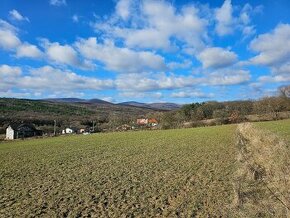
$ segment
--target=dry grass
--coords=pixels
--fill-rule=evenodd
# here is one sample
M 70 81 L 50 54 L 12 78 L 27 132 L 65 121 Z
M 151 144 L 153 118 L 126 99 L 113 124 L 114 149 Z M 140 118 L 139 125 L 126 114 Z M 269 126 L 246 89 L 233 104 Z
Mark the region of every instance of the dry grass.
M 237 143 L 239 151 L 238 160 L 239 165 L 235 184 L 236 197 L 234 203 L 237 209 L 237 216 L 242 217 L 290 217 L 290 162 L 290 152 L 286 143 L 273 133 L 255 128 L 249 123 L 248 123 L 238 125 L 238 141 Z

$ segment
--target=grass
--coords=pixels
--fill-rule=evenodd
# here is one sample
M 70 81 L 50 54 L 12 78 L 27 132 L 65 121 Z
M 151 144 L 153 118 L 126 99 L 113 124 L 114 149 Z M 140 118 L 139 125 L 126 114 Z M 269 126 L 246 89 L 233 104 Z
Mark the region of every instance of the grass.
M 104 217 L 266 217 L 284 217 L 289 215 L 288 204 L 290 170 L 289 165 L 289 134 L 290 120 L 255 123 L 251 125 L 239 125 L 238 135 L 236 125 L 231 125 L 189 129 L 111 133 L 62 137 L 8 142 L 0 143 L 0 217 L 79 217 L 83 216 Z M 286 204 L 281 205 L 278 198 Z
M 265 130 L 267 130 L 279 135 L 280 136 L 285 140 L 288 140 L 286 141 L 290 142 L 290 119 L 285 119 L 287 120 L 282 120 L 271 122 L 263 122 L 255 123 L 256 126 Z
M 235 125 L 225 126 L 177 130 L 98 134 L 86 136 L 77 136 L 18 141 L 0 144 L 0 213 L 5 217 L 15 216 L 20 217 L 34 216 L 53 217 L 65 216 L 72 217 L 84 216 L 111 217 L 131 217 L 180 216 L 184 217 L 195 216 L 228 216 L 233 196 L 233 178 L 235 166 L 236 149 L 234 145 Z
M 251 123 L 241 124 L 238 127 L 238 141 L 237 146 L 239 150 L 238 159 L 238 166 L 236 174 L 236 184 L 235 182 L 237 214 L 241 217 L 290 217 L 290 158 L 289 141 L 285 141 L 284 138 L 289 139 L 289 120 L 284 121 L 268 122 L 249 124 Z

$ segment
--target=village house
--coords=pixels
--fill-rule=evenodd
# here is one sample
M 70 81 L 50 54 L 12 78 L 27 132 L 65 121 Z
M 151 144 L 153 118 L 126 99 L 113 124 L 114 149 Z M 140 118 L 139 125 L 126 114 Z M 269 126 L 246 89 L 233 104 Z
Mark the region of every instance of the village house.
M 78 129 L 73 127 L 69 127 L 65 128 L 63 131 L 62 129 L 62 134 L 70 134 L 77 133 Z
M 148 118 L 143 118 L 141 119 L 137 119 L 137 125 L 145 125 L 152 126 L 156 126 L 158 125 L 158 121 L 154 118 L 146 119 Z
M 158 121 L 154 118 L 150 118 L 152 119 L 148 119 L 148 125 L 153 126 L 157 126 L 158 125 Z
M 137 125 L 147 125 L 148 123 L 148 119 L 140 118 L 142 119 L 137 119 Z
M 6 138 L 7 140 L 11 140 L 20 138 L 24 138 L 37 136 L 41 136 L 43 135 L 43 131 L 39 130 L 37 130 L 33 124 L 21 123 L 23 124 L 10 124 L 6 129 Z

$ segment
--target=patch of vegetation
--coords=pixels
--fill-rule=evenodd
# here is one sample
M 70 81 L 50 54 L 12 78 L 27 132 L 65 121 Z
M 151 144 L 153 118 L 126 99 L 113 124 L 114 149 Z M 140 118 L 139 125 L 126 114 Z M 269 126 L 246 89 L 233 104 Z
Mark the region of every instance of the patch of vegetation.
M 75 217 L 86 216 L 109 217 L 154 217 L 158 216 L 169 217 L 223 217 L 230 216 L 233 196 L 233 175 L 236 170 L 235 165 L 236 149 L 234 145 L 235 125 L 178 130 L 148 131 L 117 133 L 99 134 L 64 137 L 8 142 L 0 144 L 0 173 L 1 179 L 0 212 L 4 217 L 13 216 L 20 217 L 35 216 L 60 217 L 64 216 Z
M 290 120 L 288 119 L 284 120 L 280 120 L 275 122 L 263 122 L 255 123 L 256 126 L 265 130 L 267 130 L 273 132 L 278 135 L 284 139 L 289 141 L 290 143 Z
M 73 115 L 80 116 L 93 114 L 94 112 L 86 108 L 80 106 L 76 106 L 67 104 L 60 104 L 41 101 L 37 100 L 15 99 L 4 98 L 0 98 L 0 113 L 7 113 L 28 112 L 49 114 L 54 115 L 54 114 L 61 115 L 66 115 L 68 116 Z
M 290 120 L 285 121 L 262 123 L 256 124 L 255 126 L 249 123 L 240 124 L 238 128 L 238 144 L 239 154 L 237 159 L 238 163 L 235 186 L 236 194 L 235 202 L 237 215 L 239 217 L 288 217 L 290 210 L 290 193 L 289 189 L 290 185 L 290 157 L 289 142 L 284 141 L 281 136 L 285 133 L 286 128 L 288 128 L 288 139 L 289 137 Z M 277 135 L 264 129 L 270 129 L 279 134 Z M 262 129 L 256 127 L 258 126 L 262 127 Z M 279 129 L 275 127 L 280 126 Z

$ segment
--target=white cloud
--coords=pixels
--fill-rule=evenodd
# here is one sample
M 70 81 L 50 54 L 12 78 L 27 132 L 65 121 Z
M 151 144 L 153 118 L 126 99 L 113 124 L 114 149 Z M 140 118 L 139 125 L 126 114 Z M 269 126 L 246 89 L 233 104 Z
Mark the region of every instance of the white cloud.
M 34 89 L 61 90 L 97 90 L 108 89 L 113 87 L 113 80 L 101 80 L 91 77 L 80 76 L 73 72 L 69 71 L 63 71 L 59 69 L 54 68 L 50 66 L 46 66 L 30 70 L 30 75 L 24 77 L 20 83 L 22 87 L 26 87 L 31 89 L 36 88 Z
M 132 0 L 119 0 L 117 4 L 116 5 L 116 14 L 122 18 L 123 20 L 127 20 L 129 18 L 130 14 L 130 7 L 132 3 Z
M 25 57 L 34 58 L 38 58 L 42 57 L 43 54 L 42 53 L 35 45 L 27 44 L 29 43 L 26 43 L 19 45 L 16 50 L 16 56 L 19 57 Z
M 186 90 L 188 91 L 173 92 L 171 95 L 171 97 L 178 98 L 210 98 L 214 97 L 214 94 L 212 93 L 205 93 L 200 91 L 192 90 L 194 91 L 190 90 Z
M 0 76 L 3 80 L 4 77 L 16 77 L 21 75 L 21 71 L 22 72 L 20 67 L 16 67 L 7 65 L 0 65 Z
M 5 50 L 11 51 L 16 53 L 16 57 L 41 58 L 40 57 L 42 56 L 42 52 L 34 45 L 32 45 L 26 42 L 23 43 L 18 37 L 17 32 L 17 28 L 7 22 L 0 19 L 0 48 L 2 48 Z
M 256 30 L 254 25 L 251 25 L 253 15 L 261 12 L 262 8 L 262 6 L 252 7 L 250 4 L 246 3 L 240 11 L 239 13 L 240 14 L 234 13 L 239 11 L 238 9 L 233 6 L 231 0 L 225 0 L 222 6 L 221 7 L 216 9 L 215 12 L 214 16 L 216 23 L 215 29 L 217 34 L 220 36 L 224 36 L 233 34 L 237 30 L 241 31 L 243 36 L 243 40 L 255 34 Z
M 192 61 L 188 60 L 184 60 L 183 62 L 172 62 L 168 63 L 168 67 L 172 70 L 177 69 L 187 69 L 191 67 L 192 67 Z
M 26 74 L 22 74 L 22 70 L 18 67 L 15 67 L 6 65 L 2 65 L 0 68 L 0 77 L 1 81 L 4 81 L 5 89 L 9 90 L 17 87 L 17 89 L 22 90 L 33 90 L 33 92 L 37 91 L 62 92 L 67 92 L 85 90 L 99 90 L 110 89 L 114 88 L 114 81 L 110 79 L 106 79 L 102 80 L 92 77 L 82 76 L 70 71 L 57 69 L 50 66 L 46 66 L 39 68 L 31 68 Z
M 242 33 L 244 37 L 243 39 L 245 39 L 251 36 L 256 34 L 256 30 L 254 26 L 253 25 L 251 26 L 247 26 L 242 29 Z
M 222 68 L 227 67 L 234 64 L 236 61 L 237 63 L 237 56 L 234 52 L 218 47 L 210 47 L 212 48 L 207 48 L 203 50 L 200 54 L 197 55 L 197 57 L 202 63 L 204 68 Z
M 290 82 L 290 74 L 283 74 L 281 75 L 266 76 L 262 76 L 258 78 L 258 81 L 262 83 L 281 83 Z
M 258 81 L 262 83 L 277 83 L 290 82 L 290 24 L 279 24 L 274 30 L 269 33 L 259 35 L 259 36 L 250 43 L 250 49 L 258 53 L 256 56 L 250 59 L 250 63 L 254 64 L 259 65 L 270 67 L 272 75 L 266 76 L 262 76 L 258 78 Z
M 133 48 L 147 48 L 171 50 L 176 47 L 176 40 L 193 48 L 196 50 L 200 50 L 208 39 L 207 30 L 208 20 L 201 17 L 199 8 L 192 5 L 183 7 L 181 10 L 177 10 L 173 5 L 165 1 L 144 0 L 146 1 L 140 1 L 140 5 L 130 12 L 130 17 L 127 7 L 122 14 L 123 18 L 129 19 L 125 28 L 122 23 L 115 22 L 114 20 L 115 14 L 110 21 L 99 22 L 94 25 L 97 31 L 101 31 L 112 36 L 114 38 L 119 38 L 123 39 L 126 46 Z M 120 13 L 117 7 L 116 15 L 120 17 Z M 127 1 L 120 1 L 117 5 L 120 3 L 127 3 Z
M 272 72 L 275 74 L 289 74 L 290 76 L 290 61 L 286 63 L 281 65 L 282 66 L 276 66 L 272 68 Z
M 137 74 L 130 74 L 122 75 L 118 76 L 115 82 L 116 86 L 119 90 L 134 91 L 132 90 L 140 92 L 143 91 L 168 90 L 178 88 L 190 87 L 195 85 L 199 83 L 202 79 L 191 77 L 193 76 L 178 76 L 171 74 L 172 75 L 167 75 L 164 73 L 139 73 Z
M 137 29 L 139 30 L 131 29 L 119 29 L 115 31 L 116 35 L 125 39 L 125 44 L 129 47 L 133 48 L 136 47 L 142 48 L 161 49 L 169 49 L 171 45 L 168 34 L 159 30 L 152 28 L 147 28 L 145 29 Z
M 86 61 L 81 61 L 78 55 L 78 54 L 72 46 L 68 45 L 61 45 L 57 42 L 52 43 L 45 39 L 42 39 L 42 43 L 45 49 L 46 53 L 48 59 L 58 64 L 61 64 L 68 65 L 83 69 L 93 69 L 94 65 L 90 62 L 85 60 Z
M 9 12 L 10 17 L 14 20 L 21 21 L 25 21 L 29 22 L 29 19 L 26 17 L 25 17 L 18 12 L 18 11 L 14 9 L 10 11 Z
M 66 0 L 51 0 L 49 1 L 50 5 L 57 6 L 67 5 L 66 4 Z
M 32 93 L 26 92 L 16 92 L 12 90 L 1 91 L 1 88 L 0 90 L 0 95 L 1 97 L 12 98 L 27 98 L 32 97 Z
M 231 2 L 231 0 L 225 0 L 221 8 L 216 9 L 215 14 L 215 18 L 217 22 L 216 29 L 217 34 L 221 36 L 232 34 L 234 30 L 233 24 L 234 24 L 233 10 Z
M 116 72 L 129 73 L 133 73 L 151 70 L 165 70 L 166 66 L 164 62 L 164 58 L 158 55 L 151 52 L 145 51 L 138 52 L 131 50 L 127 48 L 121 48 L 117 47 L 111 42 L 107 42 L 103 44 L 98 43 L 96 38 L 92 37 L 88 39 L 81 39 L 75 44 L 78 49 L 83 56 L 87 58 L 100 61 L 105 64 L 107 69 L 112 70 Z
M 7 65 L 0 65 L 0 82 L 1 80 L 0 92 L 9 90 L 9 89 L 17 87 L 15 86 L 15 82 L 16 84 L 18 78 L 20 78 L 22 71 L 20 67 L 16 67 Z
M 160 92 L 144 92 L 128 91 L 124 91 L 126 92 L 122 92 L 118 95 L 127 99 L 129 98 L 130 99 L 144 98 L 148 98 L 161 99 L 163 96 L 164 95 Z
M 250 49 L 260 54 L 251 59 L 252 64 L 256 64 L 270 66 L 275 66 L 283 64 L 289 61 L 290 55 L 290 24 L 279 24 L 272 32 L 260 35 L 256 38 L 250 43 Z
M 5 21 L 0 19 L 0 47 L 6 50 L 12 50 L 14 49 L 21 44 L 21 42 L 19 38 L 17 36 L 17 30 L 16 28 Z
M 220 86 L 225 85 L 235 85 L 245 83 L 250 81 L 251 77 L 250 72 L 246 70 L 245 70 L 225 69 L 223 70 L 219 70 L 207 75 L 207 80 L 205 84 L 210 85 Z

